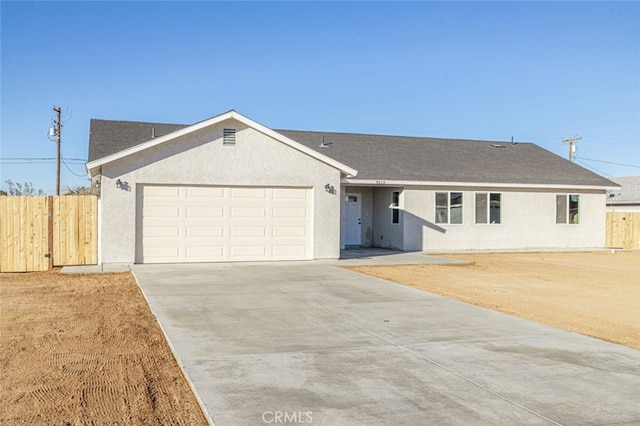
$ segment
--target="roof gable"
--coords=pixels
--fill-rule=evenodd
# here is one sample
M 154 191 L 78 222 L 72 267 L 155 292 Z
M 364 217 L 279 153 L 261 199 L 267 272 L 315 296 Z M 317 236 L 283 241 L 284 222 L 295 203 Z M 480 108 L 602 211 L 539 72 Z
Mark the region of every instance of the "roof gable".
M 220 115 L 193 125 L 99 120 L 91 120 L 88 169 L 92 176 L 98 173 L 101 165 L 159 144 L 168 142 L 184 134 L 233 118 L 296 149 L 335 167 L 347 175 L 358 177 L 347 178 L 346 182 L 373 182 L 383 180 L 389 183 L 415 184 L 438 183 L 476 185 L 497 185 L 531 187 L 581 187 L 618 188 L 616 184 L 586 169 L 532 143 L 519 143 L 450 139 L 286 130 L 271 130 L 233 111 Z
M 116 141 L 111 134 L 98 132 L 94 125 L 99 127 L 106 123 L 98 123 L 103 120 L 92 120 L 89 148 L 90 154 L 90 160 L 86 166 L 91 176 L 97 175 L 103 165 L 173 140 L 179 137 L 231 119 L 236 120 L 290 147 L 306 154 L 339 170 L 346 175 L 353 176 L 357 175 L 357 170 L 345 165 L 334 159 L 311 149 L 252 120 L 232 110 L 225 113 L 189 126 L 132 122 L 117 122 L 116 127 L 122 128 Z M 104 156 L 92 160 L 91 154 L 97 155 L 101 152 L 107 152 L 119 148 L 123 148 Z M 137 143 L 131 138 L 138 138 L 147 130 L 148 139 Z M 168 130 L 168 134 L 152 138 L 156 125 L 162 133 Z

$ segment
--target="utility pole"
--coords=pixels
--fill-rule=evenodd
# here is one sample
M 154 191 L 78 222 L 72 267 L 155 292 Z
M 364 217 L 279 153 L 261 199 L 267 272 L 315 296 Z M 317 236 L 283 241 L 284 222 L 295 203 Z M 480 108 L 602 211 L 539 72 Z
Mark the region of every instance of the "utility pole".
M 580 134 L 575 136 L 566 138 L 561 141 L 564 143 L 568 143 L 568 157 L 569 161 L 573 162 L 573 154 L 575 151 L 575 143 L 583 138 Z
M 57 167 L 56 174 L 56 195 L 60 195 L 60 171 L 61 149 L 61 127 L 62 129 L 61 120 L 61 108 L 53 106 L 53 110 L 57 113 L 57 118 L 55 124 L 56 128 L 55 129 L 56 134 L 57 150 L 57 159 L 56 163 Z

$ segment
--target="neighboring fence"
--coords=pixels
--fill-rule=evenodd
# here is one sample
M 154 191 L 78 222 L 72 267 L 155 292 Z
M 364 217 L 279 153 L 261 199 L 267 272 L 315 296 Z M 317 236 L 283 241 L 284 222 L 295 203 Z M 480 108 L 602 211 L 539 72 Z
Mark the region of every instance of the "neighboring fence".
M 606 217 L 606 243 L 608 248 L 640 249 L 640 213 L 636 212 L 607 212 Z
M 97 197 L 93 195 L 45 196 L 44 197 L 0 196 L 0 272 L 14 272 L 45 271 L 54 266 L 97 264 Z

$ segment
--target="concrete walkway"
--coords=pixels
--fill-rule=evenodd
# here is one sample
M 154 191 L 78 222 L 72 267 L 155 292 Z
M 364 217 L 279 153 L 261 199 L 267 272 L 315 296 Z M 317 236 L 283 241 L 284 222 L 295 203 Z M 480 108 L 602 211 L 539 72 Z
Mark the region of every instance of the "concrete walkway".
M 551 424 L 578 425 L 640 424 L 640 352 L 359 274 L 322 262 L 248 264 L 134 265 L 132 270 L 194 387 L 216 425 L 301 424 L 326 425 L 546 425 Z

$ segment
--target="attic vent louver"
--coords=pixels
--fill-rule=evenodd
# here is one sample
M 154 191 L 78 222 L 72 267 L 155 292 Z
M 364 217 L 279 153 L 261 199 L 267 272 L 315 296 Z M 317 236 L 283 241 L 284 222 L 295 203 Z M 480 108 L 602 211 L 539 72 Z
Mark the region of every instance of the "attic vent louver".
M 229 129 L 225 128 L 223 131 L 223 145 L 235 145 L 236 143 L 236 129 Z

